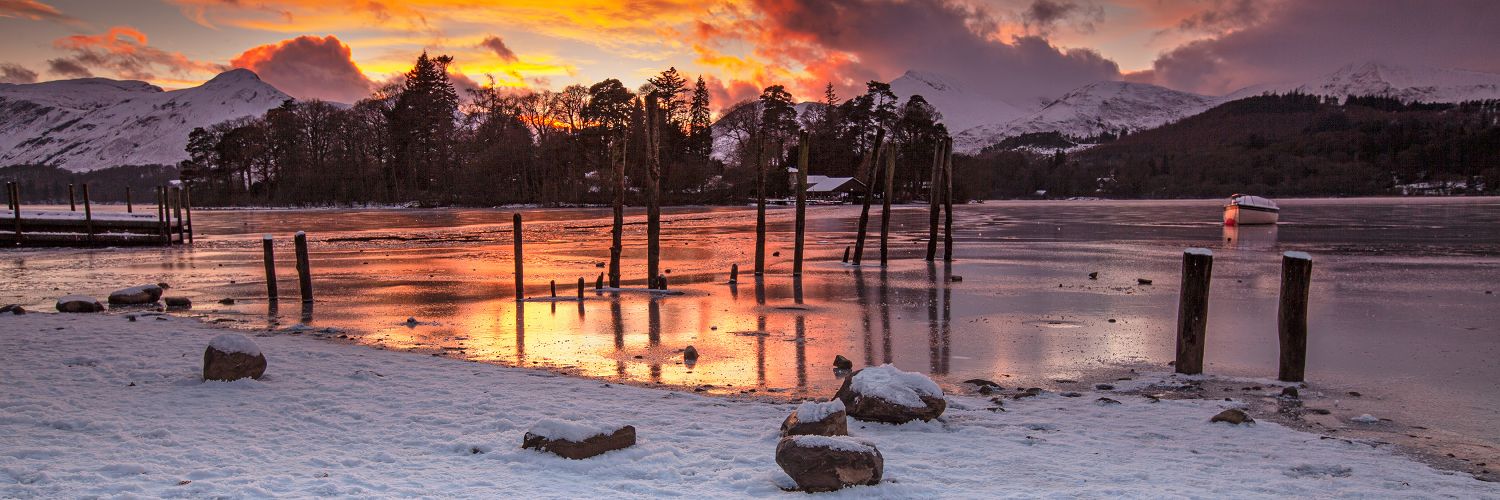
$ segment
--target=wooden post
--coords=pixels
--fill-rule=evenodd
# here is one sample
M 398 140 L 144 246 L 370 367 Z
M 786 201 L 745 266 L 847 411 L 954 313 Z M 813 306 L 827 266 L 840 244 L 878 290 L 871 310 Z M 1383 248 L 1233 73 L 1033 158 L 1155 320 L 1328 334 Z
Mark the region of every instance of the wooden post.
M 952 235 L 953 215 L 953 174 L 952 143 L 950 138 L 944 141 L 945 145 L 944 152 L 945 159 L 943 163 L 944 171 L 943 175 L 944 193 L 943 197 L 944 209 L 944 262 L 951 262 L 953 258 L 953 239 Z
M 75 187 L 73 183 L 69 183 L 68 186 L 69 201 L 70 207 L 70 212 L 76 212 L 75 191 Z
M 660 145 L 660 125 L 661 111 L 658 106 L 657 96 L 653 93 L 646 98 L 646 110 L 647 172 L 648 176 L 647 195 L 648 208 L 647 219 L 647 277 L 658 275 L 660 268 L 659 264 L 660 254 L 660 180 L 661 176 Z
M 186 222 L 185 222 L 187 233 L 188 242 L 191 243 L 194 237 L 191 213 L 191 207 L 190 190 L 188 185 L 185 183 L 182 189 L 184 210 L 186 215 Z
M 869 212 L 873 197 L 875 182 L 880 169 L 879 160 L 879 155 L 882 145 L 884 133 L 884 129 L 878 129 L 874 144 L 864 155 L 862 163 L 866 168 L 865 187 L 861 212 L 858 224 L 856 243 L 854 247 L 853 264 L 857 266 L 861 264 L 866 237 Z
M 666 276 L 664 274 L 657 277 L 656 282 L 658 289 L 664 291 L 668 289 L 668 284 Z
M 896 166 L 894 149 L 888 147 L 884 153 L 885 159 L 883 205 L 882 212 L 880 246 L 880 262 L 882 267 L 886 266 L 888 261 L 888 237 L 890 221 L 892 217 L 891 206 L 893 194 L 894 172 Z
M 82 184 L 82 192 L 85 211 L 85 224 L 86 236 L 90 244 L 93 244 L 94 240 L 94 233 L 89 189 L 88 184 Z
M 556 298 L 556 281 L 551 279 L 550 284 L 550 295 L 552 298 Z
M 930 174 L 929 195 L 929 230 L 926 254 L 924 260 L 933 261 L 936 255 L 939 217 L 942 209 L 939 186 L 942 180 L 944 149 L 944 141 L 939 138 L 934 147 L 934 154 Z
M 798 170 L 796 192 L 796 203 L 794 249 L 793 276 L 800 277 L 802 273 L 805 245 L 806 208 L 806 186 L 809 164 L 809 133 L 803 129 L 799 134 Z
M 729 284 L 737 284 L 738 278 L 738 265 L 739 264 L 735 263 L 731 265 L 730 273 Z
M 125 200 L 127 203 L 127 213 L 133 213 L 132 194 L 132 190 L 130 186 L 125 186 Z
M 166 208 L 166 204 L 165 186 L 156 186 L 156 190 L 158 222 L 158 234 L 163 238 L 163 244 L 170 245 L 170 235 L 168 231 L 168 225 Z
M 271 302 L 275 302 L 278 297 L 278 293 L 275 266 L 273 244 L 273 237 L 270 233 L 263 235 L 263 257 L 268 298 Z
M 605 275 L 604 273 L 600 273 L 596 281 L 595 286 L 595 290 L 602 290 L 604 287 L 604 279 Z
M 522 217 L 520 213 L 514 213 L 513 218 L 515 285 L 515 291 L 516 301 L 525 300 L 524 285 L 523 260 L 523 234 Z
M 756 150 L 755 161 L 756 165 L 757 199 L 756 233 L 754 263 L 754 276 L 763 276 L 765 265 L 766 235 L 766 172 L 767 166 L 764 157 L 764 130 L 756 136 Z
M 1307 311 L 1309 300 L 1312 265 L 1312 259 L 1309 254 L 1302 252 L 1286 252 L 1283 257 L 1278 320 L 1280 347 L 1280 362 L 1278 379 L 1287 382 L 1303 382 L 1305 378 L 1306 352 L 1308 328 L 1307 323 Z
M 19 182 L 11 182 L 8 187 L 10 200 L 13 206 L 13 214 L 15 237 L 16 245 L 22 244 L 23 238 L 21 208 L 21 199 L 19 187 Z
M 299 277 L 299 288 L 302 301 L 304 304 L 313 303 L 313 292 L 306 236 L 304 232 L 298 231 L 295 235 L 294 240 L 296 257 L 297 261 L 296 266 Z
M 1211 250 L 1199 248 L 1190 248 L 1184 252 L 1179 304 L 1175 369 L 1177 373 L 1193 375 L 1202 373 L 1210 283 L 1213 257 Z
M 183 191 L 181 187 L 173 188 L 175 194 L 173 197 L 174 211 L 176 219 L 176 228 L 178 235 L 178 243 L 182 244 L 186 244 L 186 233 L 183 215 Z
M 582 301 L 584 299 L 585 281 L 584 277 L 579 277 L 577 283 L 577 296 L 578 300 Z
M 612 242 L 610 254 L 610 261 L 608 271 L 610 288 L 619 288 L 621 275 L 620 262 L 622 251 L 623 213 L 625 190 L 625 163 L 627 148 L 626 140 L 623 133 L 618 146 L 619 152 L 617 156 L 612 154 L 614 183 Z

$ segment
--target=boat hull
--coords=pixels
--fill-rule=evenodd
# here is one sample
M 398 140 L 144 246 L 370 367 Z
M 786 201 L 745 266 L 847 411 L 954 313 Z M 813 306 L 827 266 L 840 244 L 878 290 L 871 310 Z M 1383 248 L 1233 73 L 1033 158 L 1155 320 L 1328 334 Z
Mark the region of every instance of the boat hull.
M 1249 225 L 1262 225 L 1277 224 L 1279 219 L 1279 210 L 1237 205 L 1229 205 L 1225 207 L 1223 221 L 1226 226 Z

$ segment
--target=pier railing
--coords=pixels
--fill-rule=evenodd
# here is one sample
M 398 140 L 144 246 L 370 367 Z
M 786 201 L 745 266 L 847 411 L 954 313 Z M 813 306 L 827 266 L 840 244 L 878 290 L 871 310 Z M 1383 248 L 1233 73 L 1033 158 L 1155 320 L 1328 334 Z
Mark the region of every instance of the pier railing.
M 127 188 L 126 212 L 94 212 L 88 186 L 84 183 L 77 192 L 70 184 L 68 209 L 29 208 L 25 205 L 21 185 L 17 182 L 8 182 L 6 186 L 7 206 L 0 216 L 5 221 L 4 230 L 0 232 L 0 245 L 13 246 L 110 246 L 169 245 L 189 243 L 193 240 L 190 194 L 186 186 L 163 185 L 155 187 L 157 209 L 155 214 L 136 213 Z M 82 194 L 81 212 L 75 193 Z

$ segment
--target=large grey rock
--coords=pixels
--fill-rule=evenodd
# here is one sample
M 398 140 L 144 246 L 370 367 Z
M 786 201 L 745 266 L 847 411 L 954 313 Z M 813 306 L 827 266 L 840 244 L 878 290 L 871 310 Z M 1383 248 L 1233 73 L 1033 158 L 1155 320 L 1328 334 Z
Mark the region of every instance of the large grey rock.
M 241 334 L 225 334 L 214 338 L 205 350 L 203 366 L 203 376 L 204 380 L 231 381 L 246 378 L 258 379 L 262 377 L 267 367 L 267 360 L 259 348 L 253 341 Z
M 776 451 L 776 462 L 793 480 L 801 491 L 820 492 L 832 491 L 855 485 L 874 485 L 879 483 L 883 475 L 883 457 L 874 445 L 847 437 L 800 435 L 784 437 L 779 441 Z
M 56 304 L 56 308 L 59 312 L 66 313 L 85 313 L 100 312 L 104 310 L 104 306 L 95 299 L 91 297 L 78 295 L 70 295 L 59 298 Z
M 144 305 L 156 303 L 162 297 L 163 289 L 157 285 L 141 285 L 113 291 L 108 298 L 108 302 L 112 305 Z

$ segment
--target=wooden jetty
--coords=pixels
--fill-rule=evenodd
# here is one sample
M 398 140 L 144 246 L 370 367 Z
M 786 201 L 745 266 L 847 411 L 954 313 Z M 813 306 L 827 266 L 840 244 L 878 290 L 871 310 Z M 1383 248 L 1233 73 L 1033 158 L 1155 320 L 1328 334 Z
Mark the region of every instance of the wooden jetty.
M 68 210 L 27 209 L 24 205 L 20 184 L 11 181 L 6 187 L 8 204 L 5 211 L 0 211 L 0 230 L 0 246 L 63 246 L 67 247 L 169 245 L 182 244 L 192 241 L 191 208 L 187 190 L 180 186 L 156 186 L 157 209 L 155 214 L 133 213 L 134 204 L 129 205 L 126 212 L 110 212 L 96 213 L 90 203 L 88 185 L 82 185 L 82 211 L 75 203 L 71 203 Z

